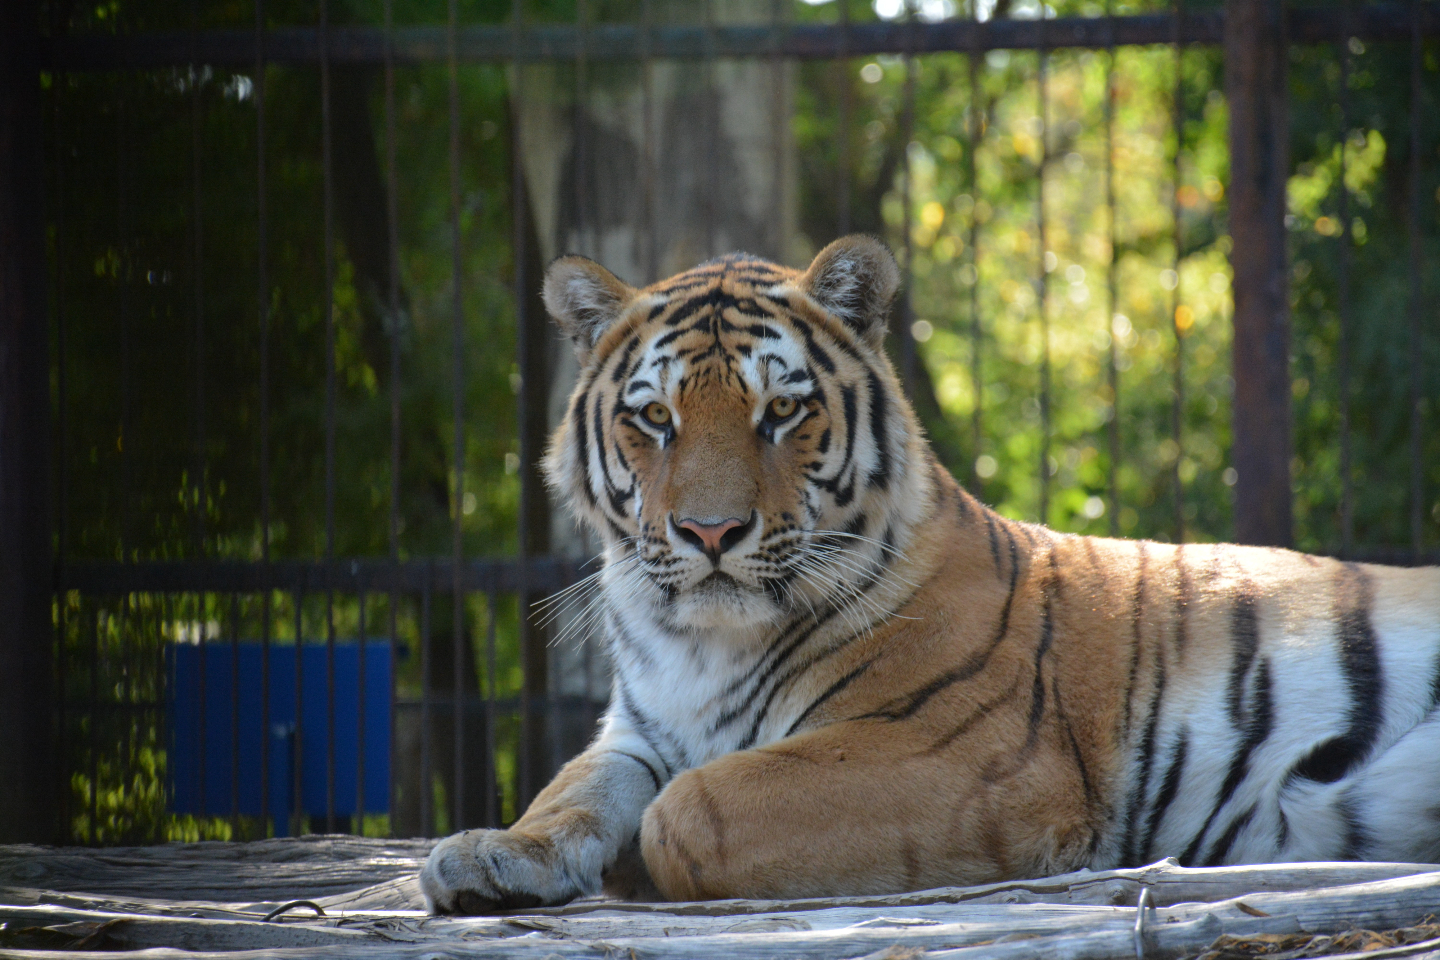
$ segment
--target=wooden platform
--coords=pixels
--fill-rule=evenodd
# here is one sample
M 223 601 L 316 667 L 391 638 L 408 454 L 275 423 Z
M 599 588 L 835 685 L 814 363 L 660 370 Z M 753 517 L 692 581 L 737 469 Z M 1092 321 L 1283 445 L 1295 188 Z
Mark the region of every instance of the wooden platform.
M 1145 868 L 881 897 L 793 901 L 727 901 L 651 904 L 597 900 L 492 917 L 458 919 L 426 917 L 414 877 L 432 841 L 391 841 L 329 836 L 247 843 L 209 843 L 109 849 L 0 847 L 0 958 L 48 958 L 66 956 L 345 958 L 501 957 L 534 960 L 553 958 L 635 958 L 639 960 L 907 958 L 1102 960 L 1144 958 L 1353 956 L 1440 959 L 1440 864 L 1315 864 L 1187 870 L 1165 861 Z M 1136 908 L 1143 890 L 1149 907 Z

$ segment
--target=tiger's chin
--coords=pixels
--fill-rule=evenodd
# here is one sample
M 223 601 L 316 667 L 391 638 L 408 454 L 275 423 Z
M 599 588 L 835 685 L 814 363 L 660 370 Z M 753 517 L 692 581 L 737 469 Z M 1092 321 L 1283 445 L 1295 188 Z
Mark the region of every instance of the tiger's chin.
M 724 572 L 716 572 L 675 596 L 670 605 L 667 617 L 678 626 L 690 629 L 738 628 L 749 630 L 773 624 L 781 618 L 783 612 L 767 592 L 744 584 Z

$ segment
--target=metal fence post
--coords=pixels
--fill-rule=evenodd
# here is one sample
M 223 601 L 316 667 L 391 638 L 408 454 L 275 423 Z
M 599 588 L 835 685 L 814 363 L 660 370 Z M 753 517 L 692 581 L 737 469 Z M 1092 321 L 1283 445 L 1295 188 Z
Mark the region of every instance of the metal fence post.
M 1289 301 L 1285 219 L 1288 164 L 1287 52 L 1283 3 L 1278 0 L 1226 0 L 1224 33 L 1225 85 L 1230 111 L 1231 182 L 1229 200 L 1234 307 L 1233 352 L 1234 398 L 1232 464 L 1238 475 L 1234 490 L 1235 538 L 1240 543 L 1288 546 L 1292 541 L 1292 505 L 1290 462 L 1292 456 Z
M 55 698 L 52 671 L 52 577 L 50 497 L 50 376 L 45 288 L 47 274 L 43 240 L 41 198 L 43 189 L 38 4 L 35 0 L 14 0 L 0 5 L 0 207 L 0 732 L 0 842 L 49 841 L 57 838 L 57 766 L 54 748 Z

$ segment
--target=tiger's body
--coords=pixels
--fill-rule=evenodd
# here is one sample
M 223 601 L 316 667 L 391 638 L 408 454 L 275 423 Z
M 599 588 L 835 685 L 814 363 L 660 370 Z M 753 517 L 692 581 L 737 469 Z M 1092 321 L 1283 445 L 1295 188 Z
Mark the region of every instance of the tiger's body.
M 899 279 L 891 256 L 876 240 L 849 237 L 826 248 L 804 274 L 750 258 L 722 258 L 639 292 L 579 257 L 559 260 L 546 279 L 546 304 L 575 342 L 583 372 L 546 463 L 553 484 L 607 543 L 597 607 L 614 664 L 613 700 L 594 744 L 564 768 L 509 831 L 470 830 L 441 842 L 420 877 L 433 911 L 464 912 L 561 902 L 645 875 L 669 899 L 770 898 L 889 892 L 1179 858 L 1188 865 L 1318 859 L 1440 860 L 1440 570 L 1355 565 L 1268 548 L 1164 544 L 1071 536 L 1001 518 L 974 499 L 934 460 L 882 350 L 886 310 Z

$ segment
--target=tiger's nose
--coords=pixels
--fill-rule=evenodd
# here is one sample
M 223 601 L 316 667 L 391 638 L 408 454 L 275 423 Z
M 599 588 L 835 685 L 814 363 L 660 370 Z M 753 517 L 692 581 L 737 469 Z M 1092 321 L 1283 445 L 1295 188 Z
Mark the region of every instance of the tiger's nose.
M 704 523 L 692 518 L 682 519 L 675 524 L 680 538 L 705 553 L 713 562 L 718 563 L 721 555 L 736 545 L 747 535 L 754 523 L 754 511 L 746 522 L 735 518 L 729 518 L 716 523 Z

